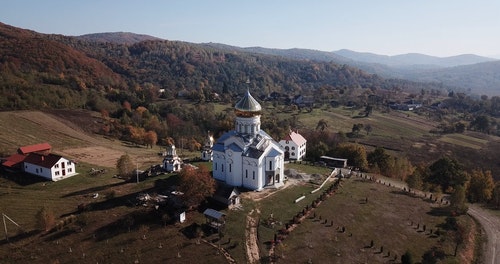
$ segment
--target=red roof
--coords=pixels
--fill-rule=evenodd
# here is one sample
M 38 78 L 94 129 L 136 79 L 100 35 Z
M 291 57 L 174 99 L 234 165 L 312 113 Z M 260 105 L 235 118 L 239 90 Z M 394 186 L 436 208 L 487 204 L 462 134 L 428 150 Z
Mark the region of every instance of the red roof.
M 34 153 L 30 153 L 25 159 L 24 162 L 40 166 L 40 167 L 49 168 L 49 169 L 53 167 L 62 157 L 63 156 L 52 154 L 46 155 L 42 155 Z
M 48 151 L 52 150 L 51 149 L 51 145 L 47 143 L 39 143 L 41 144 L 30 145 L 21 147 L 18 149 L 18 153 L 20 154 L 24 154 L 24 155 L 35 152 Z
M 11 168 L 23 162 L 26 157 L 25 155 L 18 154 L 14 154 L 8 157 L 7 157 L 6 161 L 2 163 L 2 165 L 7 167 L 11 167 Z

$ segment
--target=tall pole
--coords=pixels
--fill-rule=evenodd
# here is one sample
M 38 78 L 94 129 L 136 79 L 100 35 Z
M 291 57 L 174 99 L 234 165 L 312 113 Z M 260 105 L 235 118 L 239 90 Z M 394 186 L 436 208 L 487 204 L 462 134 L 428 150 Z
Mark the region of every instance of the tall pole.
M 136 163 L 136 175 L 137 183 L 139 183 L 139 178 L 138 167 L 138 163 Z

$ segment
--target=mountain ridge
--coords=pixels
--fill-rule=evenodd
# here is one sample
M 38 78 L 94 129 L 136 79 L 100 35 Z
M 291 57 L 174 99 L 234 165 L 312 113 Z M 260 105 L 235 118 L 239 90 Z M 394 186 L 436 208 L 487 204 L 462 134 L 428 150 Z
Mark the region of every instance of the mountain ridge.
M 388 55 L 383 55 L 367 52 L 358 52 L 346 49 L 341 50 L 332 52 L 334 53 L 353 60 L 358 61 L 383 64 L 390 66 L 400 66 L 423 65 L 433 65 L 437 67 L 450 67 L 474 64 L 491 61 L 495 61 L 497 59 L 480 56 L 473 54 L 462 54 L 445 57 L 440 57 L 417 53 L 409 53 L 390 56 Z

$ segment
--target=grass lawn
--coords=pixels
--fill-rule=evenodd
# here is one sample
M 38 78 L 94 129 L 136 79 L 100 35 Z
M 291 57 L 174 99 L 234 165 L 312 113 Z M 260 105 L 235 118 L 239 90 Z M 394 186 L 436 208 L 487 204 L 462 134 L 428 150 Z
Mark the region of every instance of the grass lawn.
M 344 181 L 343 186 L 332 196 L 315 209 L 316 218 L 308 217 L 280 244 L 276 248 L 276 254 L 282 258 L 278 262 L 289 263 L 342 263 L 386 263 L 397 254 L 398 258 L 408 250 L 415 256 L 421 257 L 425 251 L 438 244 L 444 237 L 436 237 L 429 235 L 430 229 L 436 230 L 446 217 L 433 214 L 433 206 L 420 198 L 411 197 L 401 192 L 397 189 L 367 181 L 349 179 Z M 311 195 L 310 199 L 302 201 L 298 204 L 294 204 L 289 200 L 295 196 L 306 191 L 302 186 L 283 191 L 260 204 L 262 213 L 261 223 L 271 213 L 280 221 L 286 222 L 319 195 Z M 259 229 L 259 240 L 264 252 L 269 249 L 269 244 L 277 230 L 284 226 L 278 226 L 273 229 L 261 225 Z M 441 245 L 447 254 L 453 254 L 450 242 Z M 346 232 L 339 232 L 338 227 L 345 227 Z M 375 247 L 369 248 L 372 239 Z M 423 232 L 423 225 L 427 227 Z M 369 202 L 364 203 L 367 197 Z M 379 252 L 382 246 L 384 251 Z
M 441 141 L 453 144 L 478 150 L 484 147 L 485 147 L 488 142 L 487 140 L 483 139 L 481 139 L 466 135 L 462 134 L 448 134 L 441 137 L 440 140 Z

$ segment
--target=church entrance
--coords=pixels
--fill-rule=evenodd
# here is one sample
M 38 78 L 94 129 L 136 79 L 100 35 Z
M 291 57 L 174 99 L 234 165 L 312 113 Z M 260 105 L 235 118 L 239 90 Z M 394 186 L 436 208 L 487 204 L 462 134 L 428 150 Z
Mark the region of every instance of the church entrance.
M 289 160 L 290 156 L 290 152 L 289 151 L 285 151 L 284 155 L 284 159 L 287 160 Z
M 273 185 L 274 184 L 273 179 L 274 178 L 273 175 L 268 175 L 267 178 L 267 185 Z

